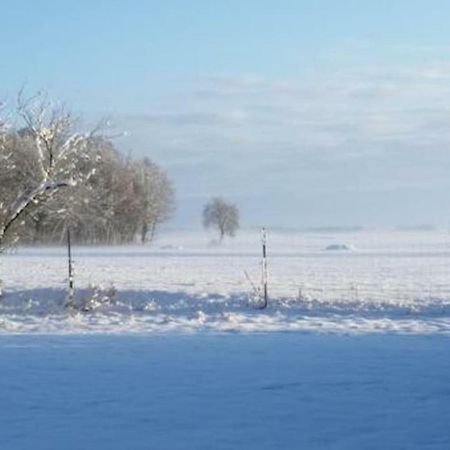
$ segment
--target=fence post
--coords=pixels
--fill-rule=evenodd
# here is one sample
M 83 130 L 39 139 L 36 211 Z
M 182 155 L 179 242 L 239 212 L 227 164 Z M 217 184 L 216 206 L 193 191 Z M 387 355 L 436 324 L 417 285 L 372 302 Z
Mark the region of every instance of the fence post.
M 67 245 L 68 267 L 68 301 L 66 305 L 67 307 L 71 307 L 73 306 L 74 296 L 74 288 L 73 265 L 72 258 L 71 243 L 71 239 L 70 230 L 68 227 L 67 232 Z
M 268 279 L 267 256 L 267 233 L 265 228 L 262 228 L 262 276 L 263 294 L 263 298 L 264 302 L 262 308 L 266 308 L 268 305 Z

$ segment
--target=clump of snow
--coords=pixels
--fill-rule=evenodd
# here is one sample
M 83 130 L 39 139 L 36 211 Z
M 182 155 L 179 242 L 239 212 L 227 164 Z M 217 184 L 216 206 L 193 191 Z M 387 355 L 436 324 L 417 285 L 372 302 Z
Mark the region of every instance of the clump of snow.
M 114 286 L 112 285 L 106 288 L 102 286 L 96 286 L 94 285 L 89 288 L 87 293 L 81 298 L 77 301 L 74 301 L 70 308 L 85 312 L 90 312 L 98 309 L 104 307 L 112 306 L 116 304 L 116 296 L 117 292 Z
M 325 248 L 326 251 L 346 251 L 353 250 L 353 247 L 349 245 L 343 244 L 329 244 L 331 245 L 327 245 Z
M 172 250 L 179 251 L 183 250 L 183 247 L 178 245 L 177 245 L 168 244 L 160 246 L 161 251 L 162 250 Z

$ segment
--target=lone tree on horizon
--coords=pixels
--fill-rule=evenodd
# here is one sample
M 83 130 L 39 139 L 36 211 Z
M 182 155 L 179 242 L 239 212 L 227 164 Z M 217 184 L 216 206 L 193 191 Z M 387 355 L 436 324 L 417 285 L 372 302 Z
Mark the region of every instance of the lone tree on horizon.
M 219 240 L 221 243 L 226 235 L 233 237 L 236 231 L 239 227 L 239 212 L 237 206 L 226 201 L 219 197 L 214 197 L 204 206 L 203 213 L 203 224 L 205 228 L 210 228 L 211 226 L 218 229 L 219 233 Z

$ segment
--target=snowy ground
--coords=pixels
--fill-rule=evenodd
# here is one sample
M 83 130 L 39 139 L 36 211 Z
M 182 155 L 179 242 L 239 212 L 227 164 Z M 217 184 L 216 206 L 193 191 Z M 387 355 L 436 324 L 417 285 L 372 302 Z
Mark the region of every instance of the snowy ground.
M 101 248 L 75 247 L 74 252 L 78 302 L 90 295 L 89 285 L 107 287 L 114 284 L 116 304 L 100 306 L 93 313 L 70 313 L 62 307 L 66 296 L 66 265 L 65 250 L 61 248 L 23 248 L 0 258 L 0 272 L 4 285 L 4 295 L 0 302 L 0 333 L 143 333 L 190 332 L 207 331 L 220 332 L 313 331 L 337 333 L 396 332 L 405 333 L 450 333 L 450 238 L 447 232 L 431 231 L 404 231 L 337 233 L 269 233 L 270 307 L 264 312 L 252 305 L 252 288 L 245 275 L 246 270 L 256 285 L 260 284 L 260 237 L 258 232 L 247 231 L 220 247 L 209 245 L 209 238 L 202 233 L 165 233 L 153 246 Z M 325 250 L 328 245 L 344 244 L 352 250 Z
M 5 292 L 0 301 L 0 450 L 56 450 L 63 449 L 130 450 L 228 449 L 232 450 L 297 449 L 370 449 L 447 450 L 450 446 L 448 419 L 450 415 L 450 257 L 449 234 L 442 232 L 368 232 L 327 234 L 271 233 L 269 242 L 270 306 L 262 312 L 252 304 L 251 287 L 243 272 L 247 271 L 257 285 L 260 278 L 260 241 L 258 232 L 247 232 L 222 247 L 211 247 L 202 233 L 167 233 L 151 247 L 74 248 L 78 302 L 91 295 L 89 285 L 115 286 L 115 304 L 102 304 L 88 312 L 71 312 L 64 308 L 67 280 L 65 251 L 59 248 L 28 248 L 0 257 L 0 272 Z M 323 250 L 335 244 L 352 250 Z
M 183 449 L 208 450 L 330 449 L 355 450 L 368 449 L 447 450 L 450 446 L 448 419 L 450 415 L 450 353 L 449 338 L 444 336 L 410 336 L 388 335 L 340 336 L 294 333 L 236 334 L 224 336 L 198 333 L 194 335 L 134 336 L 0 336 L 0 449 L 5 450 L 75 450 L 84 449 L 107 450 L 179 450 Z

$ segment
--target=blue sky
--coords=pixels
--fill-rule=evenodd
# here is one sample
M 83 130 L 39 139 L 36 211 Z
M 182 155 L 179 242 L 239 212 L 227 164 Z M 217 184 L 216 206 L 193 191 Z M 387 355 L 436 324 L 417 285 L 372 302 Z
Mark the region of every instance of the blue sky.
M 116 129 L 129 133 L 115 143 L 124 151 L 155 158 L 174 179 L 178 194 L 178 211 L 173 223 L 176 227 L 199 225 L 201 205 L 212 195 L 222 195 L 240 205 L 244 224 L 294 227 L 332 225 L 361 225 L 374 226 L 429 223 L 446 225 L 450 217 L 450 34 L 450 3 L 443 1 L 246 1 L 76 1 L 20 1 L 4 3 L 0 20 L 0 96 L 13 102 L 14 94 L 25 82 L 29 90 L 45 89 L 91 121 L 110 114 Z

